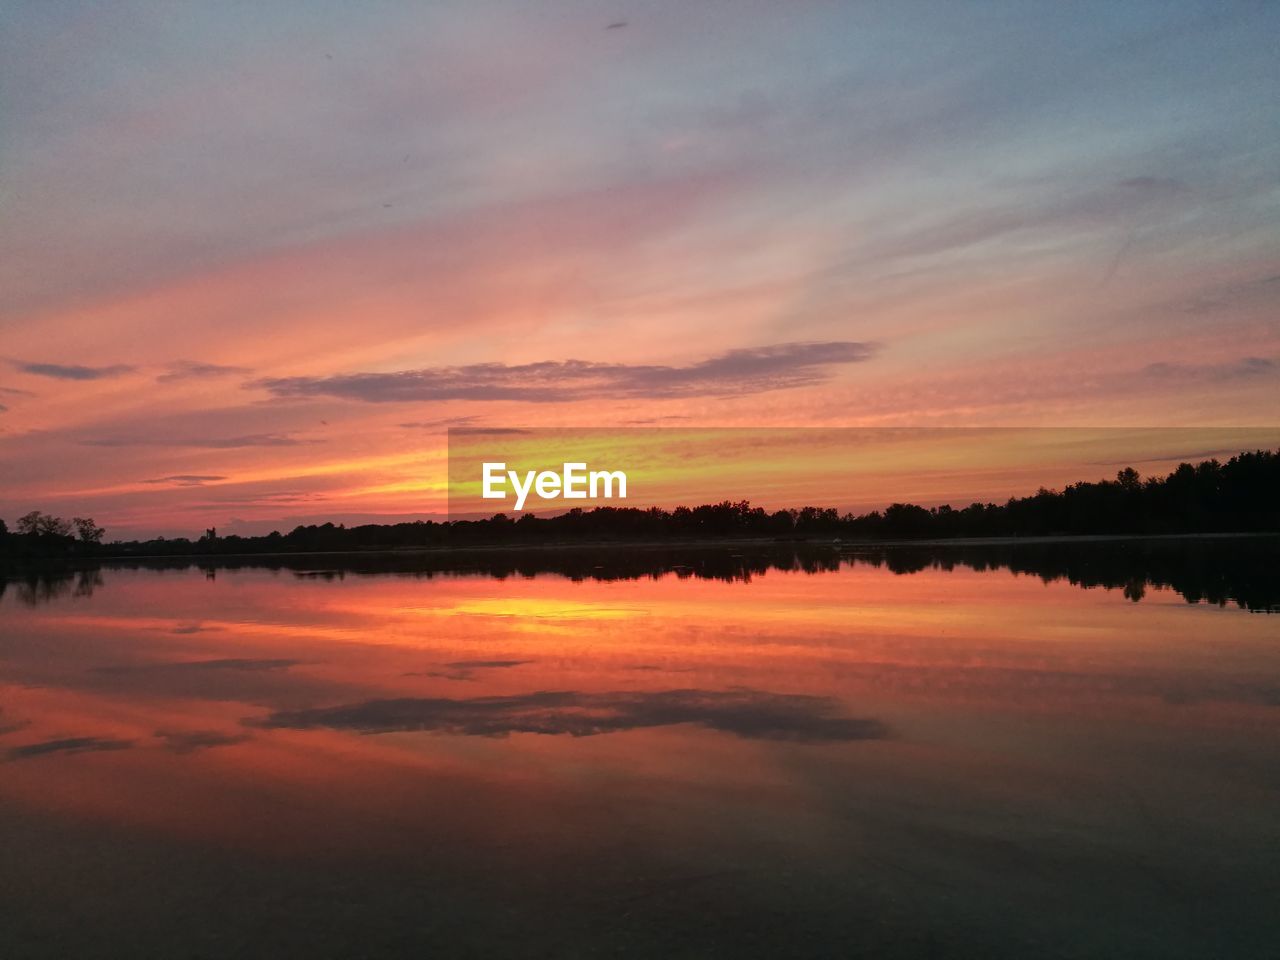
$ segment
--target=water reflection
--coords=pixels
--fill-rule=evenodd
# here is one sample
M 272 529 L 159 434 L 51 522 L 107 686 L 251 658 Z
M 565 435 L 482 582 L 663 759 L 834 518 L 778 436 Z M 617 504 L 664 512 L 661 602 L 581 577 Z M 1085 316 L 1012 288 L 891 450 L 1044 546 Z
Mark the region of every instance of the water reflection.
M 648 692 L 612 692 L 589 694 L 574 692 L 537 692 L 515 696 L 462 699 L 414 698 L 379 700 L 310 710 L 278 712 L 250 724 L 268 728 L 352 730 L 363 734 L 428 730 L 472 736 L 503 737 L 516 732 L 581 737 L 645 728 L 692 724 L 746 738 L 811 742 L 877 739 L 887 735 L 884 725 L 874 720 L 841 716 L 839 701 L 829 698 L 748 690 L 723 691 L 669 690 Z
M 1243 611 L 1273 607 L 1274 542 L 1227 543 L 869 550 L 772 547 L 631 551 L 619 558 L 573 552 L 458 558 L 291 558 L 237 565 L 128 564 L 11 583 L 0 610 L 0 848 L 0 956 L 148 956 L 614 956 L 1267 957 L 1280 932 L 1273 905 L 1280 890 L 1280 620 Z
M 437 577 L 483 576 L 501 580 L 555 574 L 572 580 L 608 582 L 666 577 L 748 582 L 771 571 L 821 574 L 864 563 L 907 576 L 929 570 L 1009 571 L 1050 582 L 1065 581 L 1082 588 L 1117 590 L 1134 603 L 1143 599 L 1150 589 L 1170 589 L 1191 603 L 1234 604 L 1254 612 L 1280 611 L 1280 537 L 1212 537 L 1101 541 L 1095 540 L 1014 543 L 902 545 L 784 545 L 736 544 L 731 546 L 534 549 L 411 554 L 356 554 L 325 556 L 289 556 L 115 561 L 92 569 L 49 569 L 16 576 L 0 573 L 0 599 L 12 588 L 20 603 L 34 605 L 69 596 L 89 596 L 103 585 L 103 570 L 201 571 L 212 581 L 220 571 L 258 569 L 292 573 L 295 577 L 331 582 L 351 576 L 391 576 L 430 580 Z
M 1046 583 L 1064 580 L 1081 588 L 1119 589 L 1130 601 L 1140 601 L 1150 588 L 1171 589 L 1190 603 L 1206 602 L 1221 605 L 1232 603 L 1250 611 L 1273 612 L 1280 608 L 1280 537 L 1208 538 L 1198 540 L 1030 543 L 1018 545 L 952 546 L 937 548 L 896 547 L 861 551 L 859 561 L 883 565 L 896 573 L 909 574 L 928 569 L 950 570 L 962 566 L 976 571 L 1005 569 L 1041 578 Z
M 67 596 L 84 597 L 92 596 L 95 590 L 103 585 L 101 568 L 73 569 L 53 567 L 45 570 L 24 571 L 20 573 L 0 571 L 0 601 L 9 593 L 21 604 L 31 606 L 47 603 Z

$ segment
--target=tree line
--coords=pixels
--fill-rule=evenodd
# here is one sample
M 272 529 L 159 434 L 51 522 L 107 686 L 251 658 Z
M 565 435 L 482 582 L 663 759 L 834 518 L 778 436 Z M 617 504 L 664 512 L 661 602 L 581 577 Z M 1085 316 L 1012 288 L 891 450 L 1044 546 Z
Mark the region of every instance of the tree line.
M 606 541 L 670 541 L 744 538 L 789 539 L 830 538 L 871 541 L 1003 537 L 1178 534 L 1216 532 L 1280 532 L 1280 451 L 1259 450 L 1235 455 L 1224 463 L 1215 459 L 1183 464 L 1166 475 L 1143 478 L 1132 466 L 1119 471 L 1115 479 L 1071 484 L 1061 490 L 1044 490 L 1000 504 L 974 503 L 962 508 L 895 503 L 882 510 L 858 515 L 817 507 L 768 511 L 745 500 L 670 509 L 602 507 L 539 517 L 529 512 L 515 519 L 502 513 L 483 520 L 427 521 L 351 526 L 327 523 L 254 537 L 218 536 L 213 529 L 197 540 L 183 538 L 103 543 L 104 530 L 89 519 L 77 517 L 70 521 L 34 511 L 19 519 L 12 534 L 0 520 L 0 558 L 214 555 L 375 550 Z

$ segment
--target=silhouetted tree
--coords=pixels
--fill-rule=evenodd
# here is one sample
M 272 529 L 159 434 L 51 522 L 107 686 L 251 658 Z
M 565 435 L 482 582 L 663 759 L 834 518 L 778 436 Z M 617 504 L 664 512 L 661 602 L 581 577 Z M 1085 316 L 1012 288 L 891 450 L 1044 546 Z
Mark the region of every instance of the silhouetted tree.
M 72 522 L 81 541 L 87 544 L 99 544 L 105 533 L 105 529 L 97 526 L 91 518 L 85 518 L 75 517 Z
M 542 517 L 527 512 L 517 520 L 502 513 L 485 520 L 420 521 L 383 525 L 309 525 L 262 537 L 218 536 L 212 528 L 196 542 L 180 538 L 100 545 L 103 531 L 86 517 L 73 520 L 80 541 L 70 538 L 72 523 L 34 510 L 17 520 L 17 532 L 0 541 L 5 558 L 88 556 L 218 556 L 290 552 L 385 551 L 431 547 L 572 542 L 838 538 L 870 541 L 1098 534 L 1147 534 L 1280 531 L 1280 451 L 1243 452 L 1224 463 L 1214 460 L 1181 465 L 1166 476 L 1142 478 L 1132 467 L 1119 471 L 1115 479 L 1071 484 L 1060 491 L 1041 489 L 1031 496 L 1009 499 L 1005 504 L 975 503 L 958 510 L 947 504 L 930 508 L 902 502 L 858 516 L 815 506 L 768 512 L 745 501 L 646 509 L 608 506 Z
M 30 535 L 67 537 L 71 532 L 71 524 L 64 519 L 51 515 L 43 513 L 37 510 L 24 515 L 17 521 L 19 533 Z

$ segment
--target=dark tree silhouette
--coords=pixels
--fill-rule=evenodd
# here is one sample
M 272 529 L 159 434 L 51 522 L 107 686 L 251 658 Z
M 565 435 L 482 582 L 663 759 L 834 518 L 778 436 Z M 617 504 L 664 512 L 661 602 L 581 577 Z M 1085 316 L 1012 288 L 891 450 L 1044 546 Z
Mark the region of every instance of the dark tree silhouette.
M 665 510 L 606 506 L 542 517 L 527 513 L 516 520 L 502 513 L 484 520 L 423 521 L 349 527 L 329 522 L 256 537 L 218 536 L 212 528 L 196 541 L 183 538 L 101 544 L 102 530 L 86 518 L 74 520 L 80 541 L 70 537 L 70 522 L 34 511 L 17 520 L 18 535 L 0 539 L 0 560 L 12 561 L 35 557 L 217 555 L 395 550 L 473 546 L 608 542 L 663 542 L 740 539 L 868 541 L 1062 536 L 1280 532 L 1280 451 L 1241 452 L 1224 463 L 1214 460 L 1181 465 L 1166 476 L 1144 478 L 1133 468 L 1122 469 L 1114 479 L 1072 484 L 1060 491 L 1044 490 L 1000 504 L 974 503 L 962 508 L 895 503 L 883 510 L 857 516 L 815 506 L 769 512 L 744 500 Z
M 87 544 L 99 544 L 105 534 L 105 529 L 96 525 L 92 519 L 76 517 L 71 520 L 81 541 Z
M 18 519 L 17 524 L 18 532 L 25 535 L 59 537 L 69 536 L 71 531 L 71 524 L 64 519 L 37 511 L 32 511 Z

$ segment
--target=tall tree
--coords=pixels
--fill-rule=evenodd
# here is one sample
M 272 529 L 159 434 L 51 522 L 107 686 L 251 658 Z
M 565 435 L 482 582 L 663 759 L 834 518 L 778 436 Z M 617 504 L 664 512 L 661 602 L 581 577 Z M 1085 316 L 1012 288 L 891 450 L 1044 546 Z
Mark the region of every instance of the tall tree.
M 105 529 L 96 525 L 92 519 L 75 517 L 72 522 L 82 542 L 89 544 L 96 544 L 100 543 L 105 533 Z

